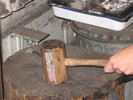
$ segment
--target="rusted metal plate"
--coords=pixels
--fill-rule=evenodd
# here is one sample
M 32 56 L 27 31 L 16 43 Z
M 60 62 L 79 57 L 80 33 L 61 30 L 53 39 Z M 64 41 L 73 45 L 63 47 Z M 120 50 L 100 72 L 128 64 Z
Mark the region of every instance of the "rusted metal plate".
M 106 74 L 104 73 L 102 68 L 92 67 L 69 67 L 68 70 L 69 77 L 67 81 L 62 84 L 55 85 L 51 85 L 46 82 L 43 78 L 43 69 L 40 54 L 40 50 L 41 46 L 35 46 L 20 51 L 7 59 L 3 66 L 4 66 L 4 78 L 6 85 L 6 86 L 5 85 L 6 90 L 10 89 L 6 87 L 13 87 L 12 88 L 15 92 L 7 92 L 6 97 L 10 97 L 10 99 L 10 100 L 14 100 L 16 99 L 11 99 L 12 98 L 21 93 L 22 94 L 27 96 L 28 95 L 30 99 L 22 99 L 25 100 L 35 100 L 32 98 L 41 98 L 36 100 L 45 100 L 43 99 L 52 100 L 92 100 L 94 93 L 97 91 L 110 80 L 114 80 L 119 76 L 115 74 Z M 105 55 L 99 54 L 85 49 L 74 46 L 66 46 L 66 49 L 67 57 L 86 58 L 95 58 L 108 57 Z M 107 99 L 97 99 L 100 100 L 109 100 Z M 123 90 L 123 88 L 120 89 Z M 89 99 L 84 99 L 87 98 Z

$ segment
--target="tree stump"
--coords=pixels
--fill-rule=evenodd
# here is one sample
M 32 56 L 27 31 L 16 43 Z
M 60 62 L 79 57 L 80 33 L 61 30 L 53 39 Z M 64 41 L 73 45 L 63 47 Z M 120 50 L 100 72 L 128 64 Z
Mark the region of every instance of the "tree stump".
M 56 85 L 52 85 L 48 84 L 43 77 L 43 70 L 42 61 L 40 53 L 41 44 L 40 46 L 34 46 L 20 51 L 15 54 L 7 59 L 4 64 L 3 66 L 4 72 L 4 82 L 5 96 L 5 100 L 108 100 L 108 97 L 104 96 L 100 96 L 94 95 L 97 91 L 102 90 L 102 86 L 104 86 L 108 81 L 116 79 L 119 76 L 115 74 L 106 74 L 103 72 L 103 68 L 91 67 L 85 67 L 87 66 L 81 67 L 68 67 L 68 80 L 61 84 Z M 95 58 L 108 57 L 105 55 L 99 54 L 79 47 L 73 46 L 66 46 L 66 53 L 68 57 L 79 58 Z M 124 90 L 123 85 L 121 85 L 116 88 L 115 92 L 118 96 L 118 100 L 124 100 L 123 97 L 124 96 L 123 91 Z

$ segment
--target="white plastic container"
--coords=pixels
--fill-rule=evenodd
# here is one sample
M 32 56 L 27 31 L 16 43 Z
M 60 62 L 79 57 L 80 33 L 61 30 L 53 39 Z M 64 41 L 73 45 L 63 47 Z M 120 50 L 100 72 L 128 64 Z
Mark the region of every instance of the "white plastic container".
M 119 31 L 124 29 L 128 26 L 133 22 L 133 16 L 132 16 L 133 14 L 128 15 L 131 16 L 128 19 L 124 20 L 114 17 L 110 16 L 108 16 L 97 14 L 91 13 L 93 14 L 85 13 L 84 13 L 80 10 L 66 6 L 53 3 L 50 3 L 51 7 L 52 6 L 54 14 L 55 14 L 55 16 L 66 19 L 75 21 L 83 23 L 92 25 L 97 26 L 103 28 L 109 29 L 112 30 Z

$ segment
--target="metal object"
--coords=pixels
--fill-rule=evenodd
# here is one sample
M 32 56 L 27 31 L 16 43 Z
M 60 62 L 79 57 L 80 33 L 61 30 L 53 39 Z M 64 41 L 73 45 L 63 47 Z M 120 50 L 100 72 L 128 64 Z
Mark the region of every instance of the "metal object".
M 68 42 L 68 30 L 70 22 L 71 21 L 66 20 L 65 19 L 62 23 L 61 27 L 63 32 L 64 42 L 66 45 Z
M 77 22 L 71 22 L 71 24 L 70 25 L 73 30 L 76 34 L 77 38 L 76 43 L 77 41 L 77 45 L 78 45 L 85 48 L 90 49 L 93 51 L 99 52 L 107 54 L 113 54 L 120 49 L 121 49 L 128 46 L 133 44 L 133 32 L 132 34 L 133 25 L 130 25 L 129 27 L 122 31 L 117 31 L 119 32 L 115 31 L 109 30 L 97 27 L 96 27 L 89 25 Z
M 25 7 L 26 4 L 34 0 L 0 0 L 0 11 L 1 9 L 0 14 L 0 18 L 4 18 L 12 14 L 12 12 L 17 11 Z
M 36 45 L 44 41 L 46 37 L 47 38 L 49 35 L 49 34 L 42 32 L 32 29 L 23 27 L 21 27 L 17 29 L 12 32 L 12 34 L 8 35 L 6 39 L 5 37 L 3 40 L 5 42 L 2 42 L 3 47 L 2 49 L 4 53 L 3 56 L 3 62 L 11 55 L 20 50 L 33 45 Z M 5 45 L 6 43 L 6 47 Z
M 125 30 L 119 31 L 114 31 L 110 30 L 97 27 L 90 25 L 85 24 L 77 22 L 73 22 L 72 20 L 71 25 L 72 29 L 78 34 L 89 39 L 96 41 L 102 42 L 115 43 L 133 43 L 133 32 L 132 34 L 133 25 L 131 25 L 127 28 Z
M 97 98 L 107 96 L 109 100 L 118 100 L 118 97 L 116 93 L 115 92 L 116 87 L 120 85 L 121 84 L 123 84 L 132 80 L 133 80 L 133 75 L 126 75 L 124 74 L 122 75 L 116 79 L 112 81 L 110 80 L 105 83 L 100 89 L 99 87 L 99 90 L 94 93 L 94 98 L 95 96 L 94 100 L 96 99 L 97 100 L 97 99 L 100 100 Z
M 102 14 L 96 13 L 92 11 L 93 12 L 88 12 L 85 10 L 83 10 L 87 7 L 78 7 L 83 5 L 81 4 L 83 3 L 79 3 L 79 6 L 75 7 L 77 8 L 70 6 L 68 6 L 70 2 L 70 1 L 69 0 L 64 2 L 64 0 L 63 0 L 59 2 L 56 2 L 59 0 L 49 0 L 49 5 L 51 5 L 53 9 L 54 14 L 59 17 L 62 18 L 75 21 L 96 26 L 108 29 L 118 31 L 122 30 L 128 27 L 133 21 L 132 6 L 131 7 L 128 11 L 130 12 L 128 14 L 127 11 L 123 11 L 127 13 L 124 13 L 125 16 L 121 18 L 120 18 L 118 13 L 115 13 L 119 16 L 114 16 L 114 12 L 108 14 L 108 10 L 107 13 L 105 10 L 103 7 L 103 11 L 105 11 L 106 13 L 104 14 L 104 13 Z M 94 8 L 96 4 L 97 5 L 95 1 L 94 6 Z M 93 1 L 95 0 L 92 0 L 89 2 Z M 100 4 L 98 7 L 101 6 Z M 71 2 L 75 2 L 73 1 L 72 1 Z

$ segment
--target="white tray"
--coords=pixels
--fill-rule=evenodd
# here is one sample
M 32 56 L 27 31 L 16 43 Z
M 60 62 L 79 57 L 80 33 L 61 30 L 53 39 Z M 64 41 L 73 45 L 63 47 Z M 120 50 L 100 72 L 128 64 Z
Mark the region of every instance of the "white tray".
M 80 10 L 66 6 L 53 3 L 50 3 L 51 7 L 52 6 L 54 14 L 55 14 L 55 16 L 66 19 L 75 21 L 83 23 L 92 25 L 108 29 L 112 30 L 119 31 L 126 28 L 128 26 L 133 22 L 133 17 L 131 13 L 130 18 L 127 19 L 129 20 L 123 20 L 115 17 L 102 15 L 98 14 L 92 14 L 84 13 Z

